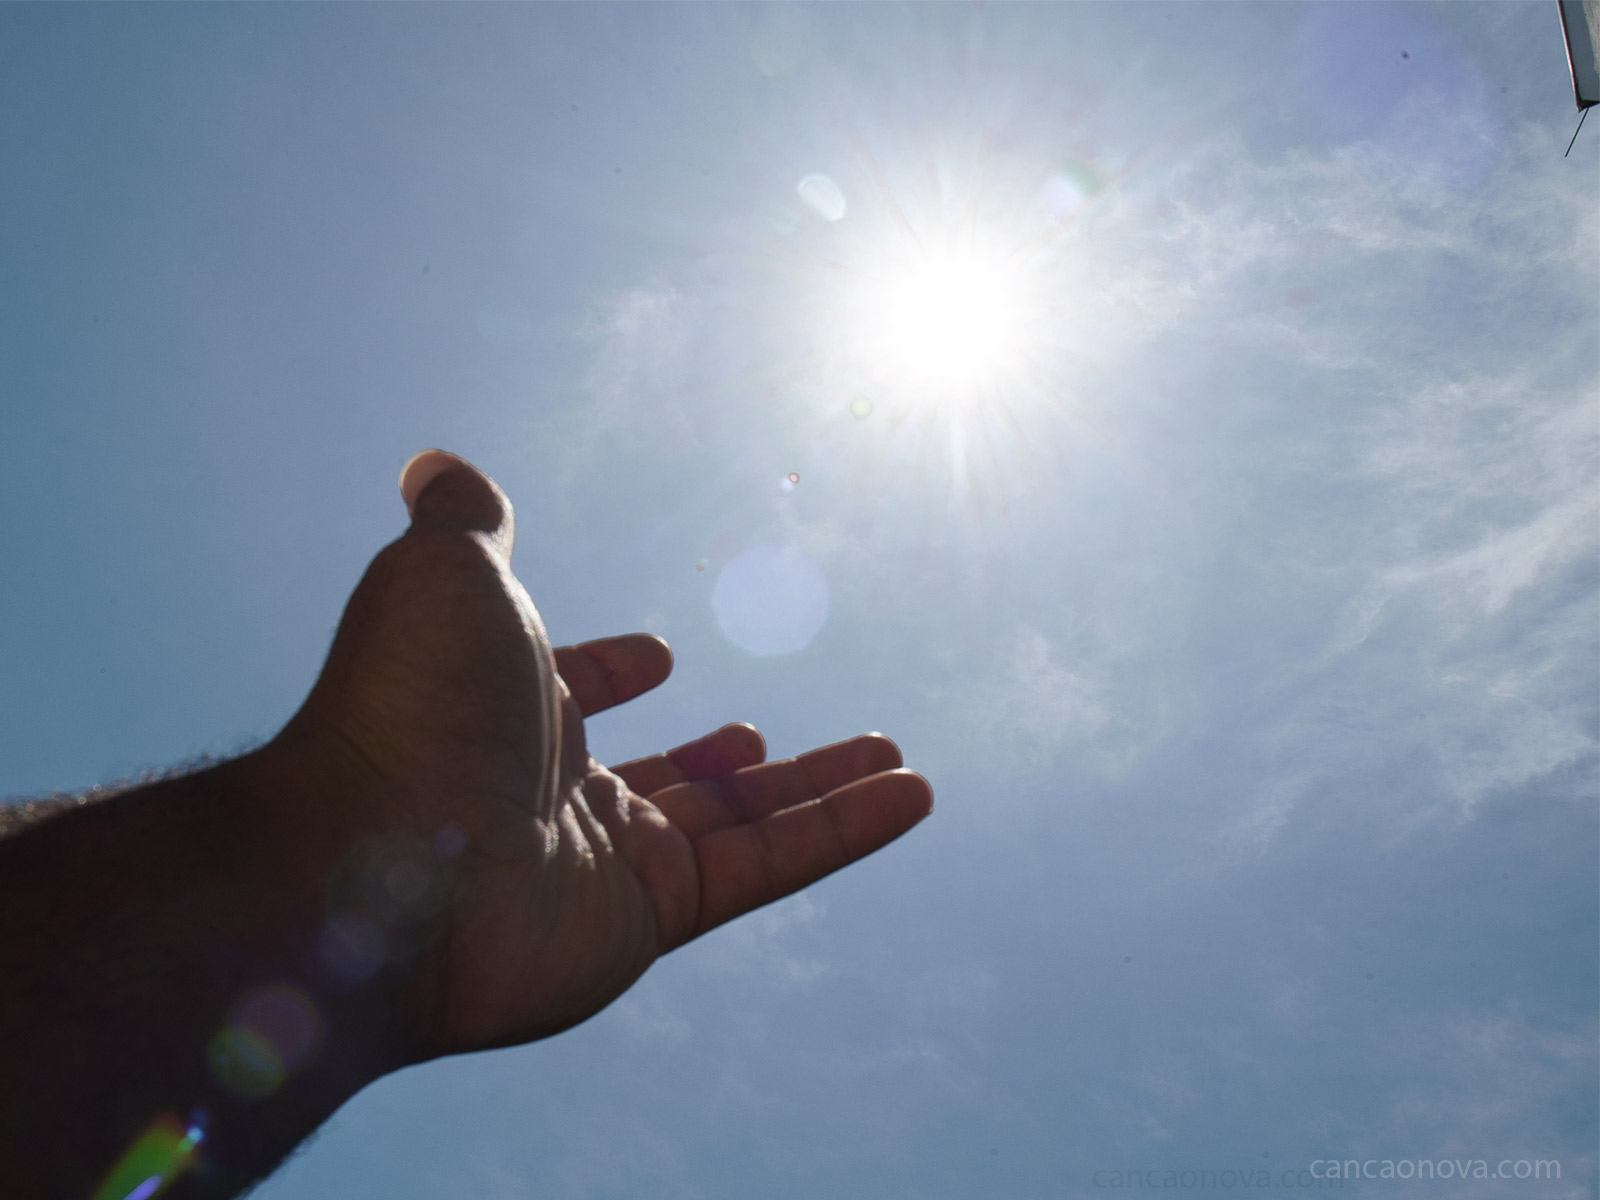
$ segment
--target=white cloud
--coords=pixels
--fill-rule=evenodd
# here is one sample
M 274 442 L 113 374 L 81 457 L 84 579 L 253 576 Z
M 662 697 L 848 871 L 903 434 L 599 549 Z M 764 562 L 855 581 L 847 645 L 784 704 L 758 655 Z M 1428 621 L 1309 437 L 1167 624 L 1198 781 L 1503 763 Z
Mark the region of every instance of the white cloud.
M 601 462 L 625 460 L 647 450 L 658 451 L 699 445 L 699 438 L 679 386 L 687 369 L 698 321 L 694 304 L 682 291 L 668 284 L 644 283 L 598 301 L 579 324 L 575 334 L 590 356 L 591 366 L 584 380 L 584 394 L 575 404 L 553 406 L 554 422 L 546 411 L 540 413 L 539 442 L 560 450 L 548 456 L 572 479 L 586 476 Z
M 971 701 L 973 714 L 988 739 L 1011 743 L 1023 749 L 1031 747 L 1040 755 L 1049 756 L 1063 743 L 1088 739 L 1103 729 L 1110 718 L 1101 687 L 1084 665 L 1062 663 L 1058 649 L 1038 630 L 1022 626 L 1001 649 L 988 676 L 974 687 Z
M 815 940 L 804 933 L 826 917 L 826 905 L 803 892 L 754 912 L 719 930 L 719 936 L 700 949 L 696 960 L 711 971 L 753 978 L 788 989 L 813 984 L 829 970 L 826 961 L 801 947 Z
M 612 1005 L 611 1012 L 627 1034 L 640 1043 L 654 1047 L 683 1045 L 692 1035 L 692 1026 L 682 1013 L 668 1006 L 666 994 L 660 989 L 646 986 L 632 989 Z

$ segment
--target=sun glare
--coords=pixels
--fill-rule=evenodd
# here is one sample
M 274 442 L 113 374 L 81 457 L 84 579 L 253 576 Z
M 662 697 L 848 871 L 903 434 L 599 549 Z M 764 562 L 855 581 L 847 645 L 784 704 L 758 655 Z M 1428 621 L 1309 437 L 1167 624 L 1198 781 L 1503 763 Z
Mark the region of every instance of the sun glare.
M 920 251 L 915 260 L 884 271 L 864 286 L 856 328 L 864 339 L 861 349 L 869 367 L 888 386 L 912 390 L 924 399 L 942 401 L 973 399 L 1004 384 L 1024 363 L 1028 303 L 1025 288 L 1003 253 L 975 250 Z
M 814 173 L 799 180 L 795 215 L 809 211 L 817 220 L 802 223 L 808 235 L 783 256 L 798 269 L 789 277 L 801 282 L 808 356 L 798 370 L 818 396 L 844 397 L 856 419 L 880 412 L 877 425 L 931 433 L 958 448 L 982 428 L 995 437 L 1017 433 L 1030 418 L 1052 419 L 1065 408 L 1069 387 L 1064 375 L 1079 333 L 1083 274 L 1081 239 L 1065 237 L 1088 201 L 1067 212 L 1053 176 L 1044 188 L 1031 176 L 1012 180 L 976 151 L 971 161 L 957 154 L 919 170 L 862 159 L 871 183 L 850 196 L 830 177 Z M 773 228 L 788 239 L 798 226 L 774 219 Z

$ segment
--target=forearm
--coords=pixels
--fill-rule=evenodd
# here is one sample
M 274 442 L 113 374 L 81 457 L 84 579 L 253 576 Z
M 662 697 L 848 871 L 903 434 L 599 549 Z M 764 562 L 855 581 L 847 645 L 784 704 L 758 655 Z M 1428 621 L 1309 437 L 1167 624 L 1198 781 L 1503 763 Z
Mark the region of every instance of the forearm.
M 364 1084 L 409 1060 L 403 1012 L 382 969 L 364 980 L 329 980 L 319 950 L 329 914 L 326 881 L 340 863 L 339 838 L 296 830 L 289 815 L 308 806 L 283 803 L 284 793 L 306 785 L 265 750 L 187 776 L 157 782 L 72 808 L 0 841 L 0 1152 L 41 1197 L 90 1197 L 107 1172 L 157 1118 L 205 1130 L 192 1168 L 166 1196 L 231 1196 L 263 1175 Z

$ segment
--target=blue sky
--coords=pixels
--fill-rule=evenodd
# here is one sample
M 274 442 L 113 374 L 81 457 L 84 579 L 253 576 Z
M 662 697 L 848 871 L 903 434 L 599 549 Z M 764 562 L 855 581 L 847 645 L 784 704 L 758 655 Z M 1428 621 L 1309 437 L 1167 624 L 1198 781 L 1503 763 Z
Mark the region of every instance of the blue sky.
M 866 6 L 0 6 L 0 542 L 0 794 L 80 787 L 270 737 L 304 697 L 347 594 L 373 552 L 402 529 L 397 470 L 425 445 L 457 450 L 493 473 L 518 505 L 517 567 L 558 642 L 644 627 L 672 641 L 679 668 L 660 693 L 590 723 L 596 754 L 622 760 L 748 718 L 780 756 L 876 727 L 936 786 L 936 817 L 869 862 L 664 959 L 612 1010 L 554 1041 L 409 1070 L 366 1091 L 259 1194 L 266 1199 L 492 1197 L 1092 1197 L 1102 1170 L 1300 1169 L 1316 1159 L 1559 1159 L 1559 1183 L 1347 1183 L 1350 1195 L 1595 1197 L 1600 533 L 1600 136 L 1579 136 L 1554 5 L 882 5 Z M 969 378 L 911 372 L 875 331 L 879 287 L 955 245 L 1007 270 L 1010 347 Z

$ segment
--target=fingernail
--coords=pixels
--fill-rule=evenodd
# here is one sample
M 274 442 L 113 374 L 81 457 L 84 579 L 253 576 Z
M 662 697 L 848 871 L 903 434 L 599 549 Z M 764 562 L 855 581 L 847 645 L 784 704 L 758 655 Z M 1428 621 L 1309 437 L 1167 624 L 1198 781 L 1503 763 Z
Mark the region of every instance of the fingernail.
M 429 483 L 448 468 L 462 461 L 450 453 L 436 449 L 427 449 L 413 456 L 401 471 L 399 482 L 401 494 L 409 515 L 414 515 L 414 506 L 417 498 Z

